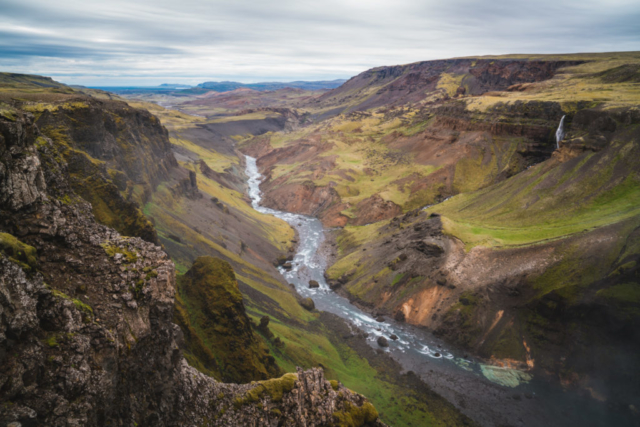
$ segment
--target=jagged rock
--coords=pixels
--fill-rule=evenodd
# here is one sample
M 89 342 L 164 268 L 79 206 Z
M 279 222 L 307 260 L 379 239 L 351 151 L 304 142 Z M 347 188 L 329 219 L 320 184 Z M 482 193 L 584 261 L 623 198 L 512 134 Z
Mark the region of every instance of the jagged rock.
M 181 180 L 179 182 L 175 189 L 176 193 L 177 193 L 191 199 L 198 199 L 203 197 L 198 188 L 197 183 L 197 179 L 196 175 L 194 171 L 188 170 L 188 177 Z
M 398 340 L 398 336 L 394 334 L 391 334 L 389 338 L 395 341 Z
M 381 347 L 388 347 L 389 345 L 388 341 L 385 337 L 381 336 L 377 338 L 377 344 Z

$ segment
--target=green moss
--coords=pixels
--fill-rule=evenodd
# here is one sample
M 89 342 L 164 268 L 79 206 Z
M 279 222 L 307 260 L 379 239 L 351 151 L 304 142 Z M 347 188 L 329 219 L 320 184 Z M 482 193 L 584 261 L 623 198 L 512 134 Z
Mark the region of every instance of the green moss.
M 337 425 L 344 427 L 360 427 L 366 424 L 374 422 L 378 417 L 378 413 L 374 406 L 369 402 L 364 402 L 362 406 L 359 407 L 348 402 L 344 402 L 345 409 L 341 411 L 337 411 L 333 413 L 333 416 L 337 422 Z
M 94 313 L 92 307 L 91 307 L 85 303 L 78 299 L 73 299 L 72 301 L 77 309 L 82 312 L 88 315 L 93 315 Z
M 0 233 L 0 250 L 12 261 L 20 265 L 22 269 L 28 272 L 37 269 L 37 252 L 35 248 L 25 244 L 12 235 L 7 233 Z
M 248 391 L 246 393 L 242 398 L 237 398 L 234 404 L 238 407 L 248 404 L 258 402 L 263 398 L 269 396 L 272 402 L 280 402 L 282 399 L 284 394 L 292 390 L 297 380 L 297 374 L 288 373 L 281 377 L 258 382 L 255 387 Z
M 58 347 L 59 345 L 58 341 L 57 343 L 57 337 L 54 335 L 52 335 L 46 338 L 45 342 L 49 347 Z
M 403 273 L 399 274 L 396 274 L 392 282 L 391 281 L 391 286 L 393 287 L 400 282 L 400 281 L 404 276 L 407 273 Z
M 463 346 L 470 346 L 479 335 L 481 331 L 476 318 L 476 313 L 480 299 L 470 291 L 464 291 L 459 298 L 459 302 L 451 306 L 446 312 L 444 317 L 446 322 L 456 323 L 458 332 L 452 339 L 459 344 Z
M 120 254 L 124 255 L 124 259 L 125 263 L 135 263 L 137 260 L 137 253 L 121 247 L 115 244 L 109 243 L 105 243 L 101 245 L 105 251 L 108 256 L 113 258 L 116 254 Z
M 338 391 L 339 385 L 338 381 L 334 380 L 330 380 L 330 382 L 331 386 L 334 391 Z

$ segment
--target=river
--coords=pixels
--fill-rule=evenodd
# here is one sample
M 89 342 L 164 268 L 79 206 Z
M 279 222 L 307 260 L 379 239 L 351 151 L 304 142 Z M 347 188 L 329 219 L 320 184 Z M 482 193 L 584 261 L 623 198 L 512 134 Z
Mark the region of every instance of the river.
M 347 320 L 368 334 L 368 340 L 371 346 L 378 348 L 377 340 L 379 336 L 386 336 L 390 346 L 383 349 L 405 369 L 414 371 L 434 390 L 458 407 L 462 412 L 482 425 L 542 426 L 546 427 L 574 425 L 589 426 L 632 425 L 616 411 L 593 399 L 565 391 L 557 385 L 523 371 L 493 366 L 471 357 L 439 340 L 426 330 L 387 318 L 381 323 L 331 290 L 325 280 L 326 260 L 319 252 L 325 239 L 325 231 L 320 221 L 314 217 L 279 211 L 261 206 L 261 192 L 259 186 L 263 178 L 258 169 L 255 158 L 246 155 L 246 174 L 248 178 L 248 192 L 254 209 L 262 213 L 275 216 L 289 223 L 299 233 L 299 243 L 290 271 L 280 267 L 280 272 L 288 282 L 294 284 L 300 296 L 312 298 L 317 309 L 335 314 Z M 311 279 L 319 282 L 319 288 L 310 289 L 308 284 Z M 390 339 L 391 335 L 397 335 L 397 340 Z

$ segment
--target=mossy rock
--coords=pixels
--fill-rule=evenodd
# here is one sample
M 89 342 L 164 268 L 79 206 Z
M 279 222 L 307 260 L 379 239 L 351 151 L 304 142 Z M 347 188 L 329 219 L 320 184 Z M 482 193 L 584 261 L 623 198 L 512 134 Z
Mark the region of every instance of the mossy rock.
M 113 258 L 117 254 L 122 254 L 126 263 L 133 263 L 137 261 L 137 253 L 121 247 L 117 245 L 110 243 L 101 244 L 102 246 L 109 257 Z
M 310 298 L 305 298 L 301 300 L 300 301 L 300 305 L 307 310 L 311 311 L 315 309 L 315 305 L 314 301 Z
M 263 398 L 269 396 L 272 402 L 279 402 L 282 400 L 284 393 L 290 392 L 293 389 L 298 378 L 296 373 L 287 373 L 281 377 L 258 382 L 256 386 L 250 390 L 241 398 L 236 399 L 234 403 L 237 408 L 247 404 L 259 402 Z
M 360 427 L 372 423 L 378 419 L 378 413 L 374 406 L 369 402 L 364 402 L 362 406 L 359 407 L 348 402 L 344 402 L 345 409 L 341 411 L 337 411 L 333 413 L 333 417 L 337 421 L 336 424 L 343 427 Z
M 25 271 L 29 272 L 37 268 L 37 252 L 35 248 L 26 244 L 25 244 L 12 235 L 7 233 L 0 233 L 0 250 L 12 261 L 18 264 Z
M 178 278 L 178 293 L 176 299 L 176 309 L 174 318 L 183 331 L 187 348 L 188 360 L 195 363 L 195 367 L 203 366 L 218 379 L 223 381 L 245 383 L 254 380 L 263 380 L 281 375 L 282 371 L 269 354 L 268 350 L 261 337 L 253 332 L 250 320 L 246 314 L 242 296 L 233 269 L 228 262 L 212 257 L 198 257 L 191 269 Z

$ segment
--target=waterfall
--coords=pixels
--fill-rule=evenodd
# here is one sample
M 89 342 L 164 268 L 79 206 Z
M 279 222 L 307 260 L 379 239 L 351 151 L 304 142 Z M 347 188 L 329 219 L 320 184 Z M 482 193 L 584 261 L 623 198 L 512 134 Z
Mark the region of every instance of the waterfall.
M 556 142 L 556 148 L 559 149 L 559 142 L 563 139 L 565 135 L 564 128 L 564 121 L 566 116 L 564 115 L 563 115 L 560 122 L 556 132 L 555 134 Z

